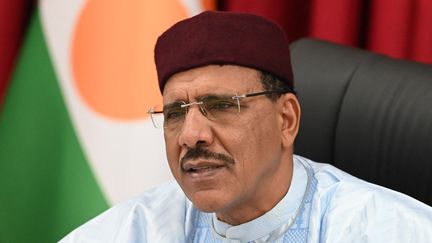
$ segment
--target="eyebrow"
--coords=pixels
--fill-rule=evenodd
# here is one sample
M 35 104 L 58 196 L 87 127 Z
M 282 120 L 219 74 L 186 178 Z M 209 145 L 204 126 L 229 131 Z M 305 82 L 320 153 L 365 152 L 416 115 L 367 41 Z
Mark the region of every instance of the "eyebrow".
M 219 94 L 213 93 L 210 93 L 196 97 L 196 100 L 201 101 L 199 100 L 210 99 L 220 99 L 218 98 L 226 99 L 230 99 L 237 94 Z
M 172 102 L 167 104 L 163 106 L 163 110 L 175 108 L 179 108 L 180 106 L 184 104 L 184 101 L 177 101 L 179 100 Z
M 208 93 L 195 97 L 196 102 L 197 101 L 199 101 L 207 99 L 230 99 L 237 94 L 233 93 L 234 94 L 218 93 Z M 168 108 L 176 108 L 176 106 L 182 105 L 184 101 L 184 103 L 188 103 L 191 101 L 189 100 L 176 100 L 174 101 L 169 103 L 163 106 L 163 108 L 164 110 Z

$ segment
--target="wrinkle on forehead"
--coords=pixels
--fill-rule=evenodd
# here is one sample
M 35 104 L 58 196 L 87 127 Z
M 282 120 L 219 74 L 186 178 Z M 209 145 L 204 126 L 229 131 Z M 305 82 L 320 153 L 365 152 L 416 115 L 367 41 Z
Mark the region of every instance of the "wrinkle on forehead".
M 174 89 L 164 96 L 164 104 L 169 103 L 175 101 L 183 101 L 190 102 L 199 100 L 203 97 L 211 95 L 222 96 L 233 96 L 238 94 L 238 91 L 235 89 L 230 89 L 225 86 L 222 82 L 217 82 L 221 85 L 215 85 L 214 83 L 210 84 L 204 84 L 199 87 L 194 87 L 182 88 Z
M 164 88 L 163 96 L 164 104 L 178 100 L 189 101 L 193 101 L 198 97 L 208 94 L 226 94 L 231 93 L 234 95 L 238 92 L 248 92 L 256 89 L 260 90 L 262 89 L 261 82 L 259 82 L 259 73 L 254 69 L 232 65 L 208 65 L 210 66 L 200 67 L 177 73 L 170 78 Z

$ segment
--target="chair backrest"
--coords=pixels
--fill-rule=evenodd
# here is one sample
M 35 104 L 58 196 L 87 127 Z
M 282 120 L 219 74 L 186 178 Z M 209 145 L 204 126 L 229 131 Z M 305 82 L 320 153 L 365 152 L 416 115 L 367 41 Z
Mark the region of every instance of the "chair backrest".
M 317 161 L 330 163 L 362 179 L 405 193 L 432 206 L 432 66 L 413 62 L 394 59 L 362 50 L 312 39 L 302 39 L 295 42 L 291 47 L 296 89 L 302 109 L 300 131 L 295 144 L 295 153 Z

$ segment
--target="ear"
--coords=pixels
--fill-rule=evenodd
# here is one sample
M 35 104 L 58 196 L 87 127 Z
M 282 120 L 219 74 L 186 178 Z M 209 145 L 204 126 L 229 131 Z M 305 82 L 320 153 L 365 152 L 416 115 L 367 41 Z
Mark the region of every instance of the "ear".
M 288 93 L 280 97 L 281 98 L 277 101 L 280 102 L 280 107 L 281 108 L 280 113 L 282 121 L 281 132 L 281 138 L 283 147 L 292 148 L 296 136 L 298 132 L 301 112 L 299 103 L 296 96 L 292 93 Z

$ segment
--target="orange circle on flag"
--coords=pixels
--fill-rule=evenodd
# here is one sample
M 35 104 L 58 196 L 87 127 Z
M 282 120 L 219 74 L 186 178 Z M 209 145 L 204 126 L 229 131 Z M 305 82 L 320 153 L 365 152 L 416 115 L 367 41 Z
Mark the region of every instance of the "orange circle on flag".
M 187 17 L 187 13 L 181 4 L 175 0 L 151 1 L 134 0 L 126 1 L 104 0 L 92 0 L 87 2 L 76 25 L 72 47 L 71 59 L 73 76 L 77 88 L 84 101 L 94 110 L 106 116 L 117 119 L 134 119 L 146 117 L 148 108 L 161 103 L 161 97 L 157 83 L 157 78 L 153 56 L 153 50 L 158 36 L 171 25 L 178 21 Z

